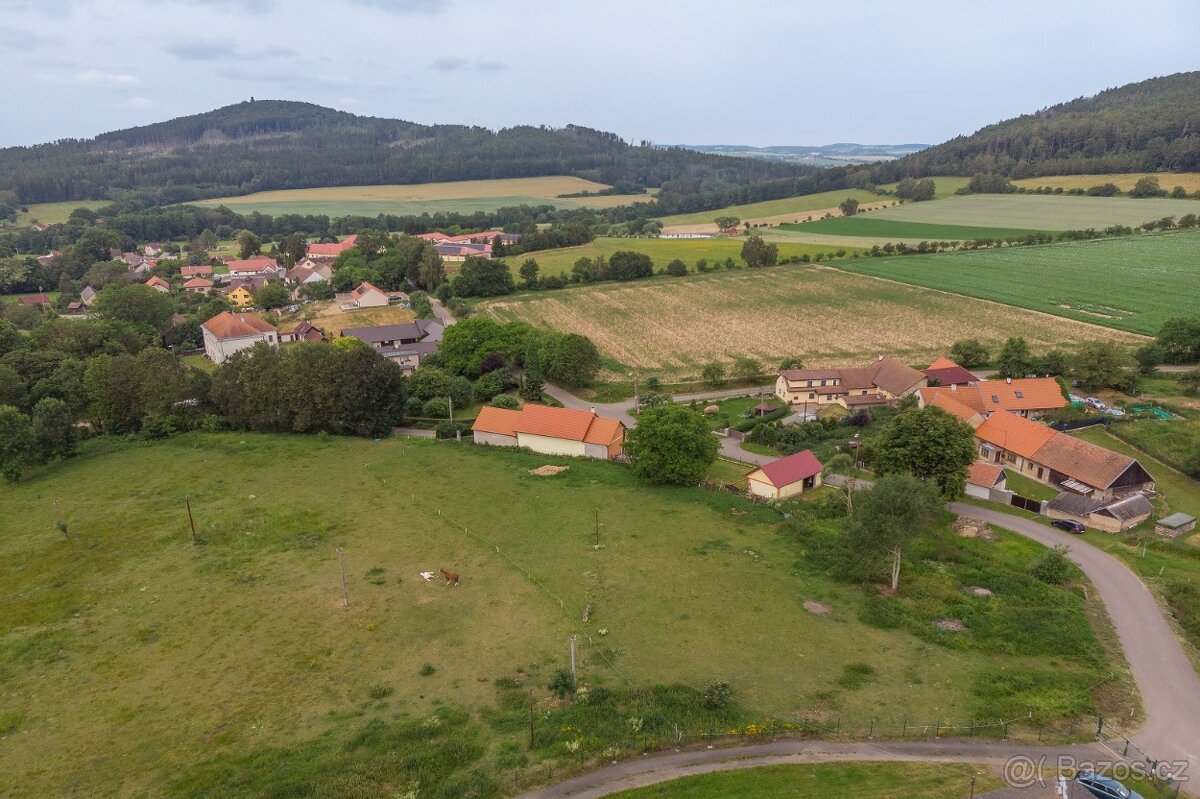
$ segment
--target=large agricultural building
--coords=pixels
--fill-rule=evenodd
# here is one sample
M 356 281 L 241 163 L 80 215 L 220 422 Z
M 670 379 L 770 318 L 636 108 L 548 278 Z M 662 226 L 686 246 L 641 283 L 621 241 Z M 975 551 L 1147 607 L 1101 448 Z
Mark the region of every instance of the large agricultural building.
M 609 459 L 621 456 L 626 428 L 619 420 L 602 417 L 592 412 L 539 405 L 530 403 L 518 410 L 484 407 L 472 427 L 475 443 L 494 446 L 524 447 L 543 454 Z

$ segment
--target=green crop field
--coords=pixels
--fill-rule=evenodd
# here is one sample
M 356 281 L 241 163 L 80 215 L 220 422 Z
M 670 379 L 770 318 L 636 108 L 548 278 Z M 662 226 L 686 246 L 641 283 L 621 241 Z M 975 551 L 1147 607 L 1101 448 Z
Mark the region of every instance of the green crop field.
M 61 202 L 32 204 L 28 206 L 28 213 L 19 213 L 13 227 L 27 227 L 36 222 L 47 224 L 53 224 L 66 223 L 72 211 L 78 208 L 89 208 L 95 210 L 109 203 L 105 200 L 81 200 Z M 5 225 L 1 222 L 0 227 Z
M 713 360 L 728 365 L 738 356 L 754 357 L 769 367 L 787 356 L 801 356 L 807 365 L 850 365 L 887 353 L 919 365 L 947 352 L 953 341 L 971 336 L 995 342 L 1020 334 L 1038 351 L 1095 339 L 1114 340 L 1133 345 L 1143 339 L 1101 327 L 889 281 L 873 279 L 826 266 L 805 267 L 789 265 L 763 270 L 744 269 L 684 277 L 660 277 L 627 283 L 609 283 L 514 295 L 479 303 L 479 309 L 503 320 L 516 320 L 589 336 L 610 361 L 611 378 L 633 368 L 655 371 L 665 383 L 697 378 L 703 365 Z M 874 266 L 878 260 L 837 260 L 838 267 Z
M 731 215 L 743 220 L 749 220 L 797 215 L 795 220 L 778 219 L 776 223 L 787 221 L 801 221 L 805 212 L 834 209 L 845 199 L 853 198 L 864 204 L 895 201 L 891 198 L 883 197 L 858 189 L 847 189 L 728 207 L 717 210 L 667 216 L 660 219 L 664 226 L 711 224 L 717 217 Z
M 935 187 L 935 199 L 942 199 L 953 195 L 960 189 L 966 188 L 971 178 L 962 176 L 937 176 L 930 178 L 934 181 Z M 891 183 L 889 184 L 880 184 L 879 188 L 891 191 L 895 191 L 897 187 L 898 183 Z
M 982 227 L 913 222 L 881 218 L 872 216 L 837 217 L 802 224 L 781 226 L 785 230 L 809 233 L 896 240 L 909 239 L 936 241 L 990 239 L 1004 239 L 1023 236 L 1040 231 L 1031 229 Z
M 224 205 L 239 213 L 259 212 L 272 215 L 289 214 L 324 214 L 329 216 L 394 214 L 399 215 L 446 212 L 469 214 L 478 211 L 490 211 L 507 206 L 548 204 L 563 208 L 606 207 L 649 201 L 653 195 L 558 198 L 560 194 L 603 190 L 607 185 L 568 176 L 466 181 L 421 184 L 332 187 L 272 191 L 200 201 L 194 204 L 208 206 Z
M 939 764 L 885 763 L 831 763 L 800 765 L 766 766 L 693 776 L 615 794 L 613 799 L 725 799 L 729 797 L 755 797 L 759 799 L 909 799 L 962 799 L 975 787 L 977 795 L 1003 786 L 1003 782 L 983 766 L 947 763 Z
M 1022 716 L 1035 705 L 1048 721 L 1091 712 L 1103 698 L 1091 688 L 1110 667 L 1086 624 L 1082 593 L 1039 585 L 1027 573 L 1041 546 L 1005 533 L 996 541 L 959 538 L 942 525 L 913 554 L 898 602 L 907 626 L 889 630 L 860 621 L 869 597 L 805 564 L 798 540 L 781 532 L 779 512 L 721 492 L 638 486 L 622 465 L 417 440 L 193 433 L 151 443 L 94 439 L 76 460 L 48 467 L 0 489 L 0 691 L 0 795 L 237 797 L 391 795 L 421 780 L 421 797 L 497 796 L 501 785 L 545 778 L 546 758 L 578 763 L 615 741 L 622 753 L 645 745 L 648 733 L 696 718 L 686 690 L 647 687 L 730 682 L 741 721 L 838 717 L 863 724 L 873 715 L 948 720 Z M 553 670 L 567 665 L 569 635 L 577 633 L 580 679 L 595 696 L 566 709 L 545 690 Z M 1040 674 L 1056 697 L 1050 706 L 1028 688 L 997 694 L 995 673 Z M 947 637 L 921 614 L 970 613 L 970 630 Z M 529 691 L 540 720 L 535 751 L 526 749 Z M 998 596 L 984 600 L 961 590 L 990 574 Z M 460 574 L 458 587 L 419 576 L 441 568 Z M 529 473 L 545 463 L 570 466 L 551 478 Z M 200 544 L 192 544 L 184 496 L 188 494 Z M 808 600 L 829 606 L 824 616 L 804 608 Z M 1049 612 L 1054 624 L 1028 625 Z M 594 548 L 598 512 L 602 548 Z
M 1118 224 L 1130 227 L 1168 216 L 1178 217 L 1190 213 L 1200 213 L 1200 203 L 1191 200 L 1151 199 L 1137 199 L 1122 197 L 1087 197 L 1083 196 L 1006 194 L 954 196 L 929 202 L 907 203 L 870 212 L 870 218 L 920 223 L 1053 231 L 1092 228 L 1101 229 Z
M 1195 314 L 1200 293 L 1200 269 L 1196 269 L 1200 242 L 1200 230 L 1038 246 L 838 262 L 838 267 L 851 271 L 1013 305 L 1146 335 L 1154 334 L 1166 318 Z
M 698 260 L 704 259 L 711 263 L 724 262 L 731 257 L 737 265 L 742 265 L 741 252 L 745 240 L 737 237 L 705 239 L 674 239 L 599 237 L 585 245 L 536 252 L 503 258 L 515 271 L 524 260 L 532 258 L 538 262 L 541 275 L 567 274 L 581 257 L 594 258 L 601 255 L 608 257 L 619 251 L 633 251 L 647 254 L 652 258 L 656 269 L 662 269 L 674 258 L 682 259 L 693 271 Z M 862 249 L 794 242 L 778 242 L 779 257 L 783 258 L 821 253 L 831 256 L 838 250 L 843 250 L 848 254 Z

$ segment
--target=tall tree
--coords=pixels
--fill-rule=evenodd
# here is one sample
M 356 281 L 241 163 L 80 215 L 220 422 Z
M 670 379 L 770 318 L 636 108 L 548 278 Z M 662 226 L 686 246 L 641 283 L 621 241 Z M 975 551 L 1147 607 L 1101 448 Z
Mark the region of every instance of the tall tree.
M 261 241 L 257 235 L 252 231 L 247 229 L 239 232 L 236 237 L 236 244 L 238 248 L 240 258 L 247 259 L 261 252 Z
M 519 273 L 526 288 L 534 288 L 537 284 L 540 267 L 535 259 L 529 258 L 522 262 L 519 268 Z
M 942 506 L 941 497 L 932 485 L 905 474 L 890 474 L 878 478 L 869 490 L 858 492 L 854 501 L 854 509 L 847 526 L 846 549 L 851 568 L 869 579 L 887 556 L 891 561 L 891 588 L 898 591 L 904 547 L 929 528 Z
M 631 456 L 633 472 L 644 482 L 685 485 L 699 482 L 716 458 L 719 445 L 703 416 L 686 405 L 666 404 L 646 409 L 640 414 L 637 427 L 627 433 L 626 452 Z
M 47 397 L 38 401 L 32 412 L 32 428 L 33 444 L 38 462 L 47 462 L 56 458 L 68 458 L 74 455 L 77 436 L 74 417 L 66 403 L 60 399 Z
M 855 216 L 859 207 L 859 203 L 857 199 L 851 197 L 846 199 L 841 203 L 839 204 L 839 208 L 844 216 Z
M 744 262 L 751 268 L 767 267 L 776 265 L 778 258 L 778 246 L 773 243 L 766 243 L 760 236 L 754 235 L 746 239 L 741 250 L 741 256 Z
M 0 405 L 0 474 L 9 482 L 14 482 L 19 479 L 23 470 L 30 460 L 33 450 L 32 427 L 29 418 L 16 407 L 8 405 Z
M 963 493 L 969 465 L 975 460 L 976 452 L 973 429 L 942 409 L 934 406 L 915 408 L 898 414 L 885 427 L 875 442 L 872 453 L 872 464 L 880 474 L 908 473 L 921 480 L 933 482 L 947 499 L 954 499 Z
M 998 374 L 1003 377 L 1021 377 L 1029 371 L 1033 359 L 1029 346 L 1023 337 L 1010 337 L 1005 342 L 995 359 L 995 364 Z

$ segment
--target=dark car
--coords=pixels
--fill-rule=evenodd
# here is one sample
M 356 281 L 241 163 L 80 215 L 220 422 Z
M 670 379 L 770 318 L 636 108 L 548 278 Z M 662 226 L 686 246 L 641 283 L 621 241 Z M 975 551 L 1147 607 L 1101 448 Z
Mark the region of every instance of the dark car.
M 1056 519 L 1051 521 L 1051 525 L 1070 533 L 1080 535 L 1085 534 L 1085 527 L 1080 523 L 1075 521 L 1063 519 Z
M 1076 776 L 1075 781 L 1097 799 L 1144 799 L 1141 795 L 1127 788 L 1117 781 L 1111 778 L 1091 772 L 1081 772 Z

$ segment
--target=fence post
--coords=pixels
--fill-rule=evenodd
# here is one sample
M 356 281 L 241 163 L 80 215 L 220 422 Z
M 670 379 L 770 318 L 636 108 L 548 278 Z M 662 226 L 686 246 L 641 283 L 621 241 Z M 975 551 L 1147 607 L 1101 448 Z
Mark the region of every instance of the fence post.
M 903 719 L 902 738 L 906 737 L 907 729 L 907 719 L 906 714 Z
M 935 738 L 940 737 L 940 717 L 935 723 Z
M 1104 724 L 1102 716 L 1098 716 L 1098 722 L 1096 734 L 1098 737 L 1101 736 L 1103 729 L 1103 724 Z
M 874 738 L 874 728 L 875 720 L 873 716 L 870 720 L 870 727 L 869 738 Z

